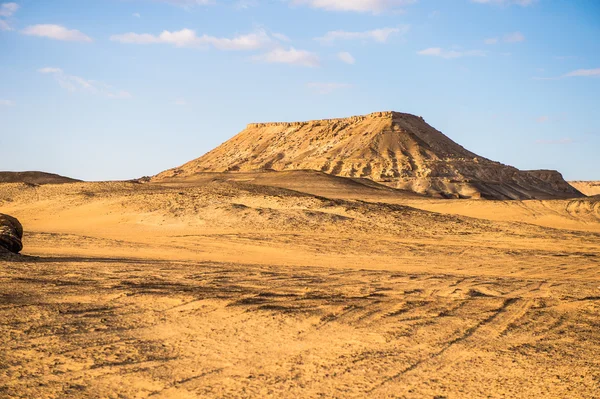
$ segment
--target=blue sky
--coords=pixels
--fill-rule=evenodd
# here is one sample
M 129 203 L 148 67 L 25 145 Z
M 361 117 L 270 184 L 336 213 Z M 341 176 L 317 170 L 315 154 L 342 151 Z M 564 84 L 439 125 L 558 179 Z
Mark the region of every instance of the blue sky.
M 415 113 L 468 149 L 486 157 L 524 169 L 558 169 L 568 179 L 600 180 L 600 2 L 589 0 L 59 0 L 52 1 L 28 0 L 0 2 L 0 170 L 42 170 L 88 180 L 125 179 L 154 174 L 200 156 L 242 130 L 248 122 L 315 119 L 347 116 L 385 110 Z

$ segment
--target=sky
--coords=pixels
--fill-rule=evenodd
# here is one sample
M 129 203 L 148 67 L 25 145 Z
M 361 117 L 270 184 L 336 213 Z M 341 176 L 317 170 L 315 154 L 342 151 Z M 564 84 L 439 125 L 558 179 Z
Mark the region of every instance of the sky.
M 343 117 L 387 110 L 416 114 L 471 152 L 522 169 L 557 169 L 569 180 L 600 180 L 600 0 L 72 0 L 0 0 L 0 170 L 40 170 L 86 180 L 128 179 L 155 174 L 198 157 L 237 134 L 250 122 L 291 121 Z

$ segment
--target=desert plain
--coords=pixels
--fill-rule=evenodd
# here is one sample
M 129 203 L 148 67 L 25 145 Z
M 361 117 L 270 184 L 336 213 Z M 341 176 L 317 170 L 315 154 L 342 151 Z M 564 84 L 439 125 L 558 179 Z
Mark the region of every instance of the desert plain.
M 192 181 L 168 184 L 127 182 L 47 184 L 0 183 L 0 211 L 17 217 L 25 228 L 23 255 L 0 261 L 0 397 L 43 398 L 347 397 L 447 398 L 502 397 L 595 398 L 600 392 L 600 203 L 598 199 L 499 201 L 433 199 L 315 172 L 299 171 L 246 174 L 205 174 Z
M 81 182 L 43 174 L 9 175 L 0 185 L 0 212 L 17 218 L 24 227 L 22 254 L 5 254 L 0 260 L 0 398 L 10 398 L 600 398 L 600 197 L 585 196 L 549 172 L 521 172 L 481 158 L 448 160 L 448 153 L 435 152 L 436 146 L 417 137 L 420 127 L 406 147 L 381 152 L 382 157 L 359 170 L 350 153 L 340 155 L 347 163 L 325 162 L 337 171 L 295 169 L 276 151 L 263 159 L 271 167 L 258 169 L 223 166 L 227 171 L 164 172 L 169 176 L 117 182 Z M 403 184 L 354 175 L 356 171 L 391 170 L 399 178 L 398 164 L 407 161 L 410 174 L 435 166 L 441 175 L 454 165 L 457 178 Z M 345 124 L 322 130 L 321 140 L 338 140 Z M 463 177 L 474 170 L 481 179 L 494 175 L 508 179 L 490 184 Z M 413 189 L 426 183 L 442 193 L 436 196 Z M 261 130 L 254 134 L 280 140 L 279 132 Z M 486 196 L 528 196 L 524 199 L 480 198 L 477 188 Z M 389 130 L 386 137 L 404 138 L 409 133 Z M 285 126 L 292 138 L 298 130 L 295 126 Z M 460 157 L 475 155 L 457 147 Z M 348 149 L 344 138 L 335 144 Z M 580 183 L 581 190 L 596 183 Z

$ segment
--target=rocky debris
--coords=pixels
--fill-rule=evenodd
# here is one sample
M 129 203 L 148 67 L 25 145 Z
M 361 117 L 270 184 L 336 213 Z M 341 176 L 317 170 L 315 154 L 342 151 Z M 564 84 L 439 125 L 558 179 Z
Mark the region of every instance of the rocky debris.
M 0 253 L 2 250 L 14 253 L 19 253 L 23 247 L 22 243 L 23 229 L 21 223 L 15 218 L 11 216 L 3 214 L 0 214 Z
M 347 118 L 298 122 L 254 123 L 233 138 L 203 156 L 180 167 L 168 170 L 154 177 L 153 181 L 184 178 L 205 172 L 238 172 L 262 170 L 315 170 L 342 177 L 366 178 L 393 188 L 403 189 L 438 197 L 455 198 L 524 199 L 543 199 L 581 197 L 581 193 L 565 182 L 560 173 L 553 171 L 525 171 L 487 159 L 469 151 L 426 123 L 422 117 L 398 112 L 378 112 L 367 115 Z

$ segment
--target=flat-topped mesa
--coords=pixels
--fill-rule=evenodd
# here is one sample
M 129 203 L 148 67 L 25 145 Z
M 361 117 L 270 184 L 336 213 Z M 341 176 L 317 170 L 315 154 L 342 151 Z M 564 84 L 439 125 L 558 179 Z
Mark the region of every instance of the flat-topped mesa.
M 492 161 L 469 151 L 426 123 L 422 117 L 400 112 L 384 111 L 354 117 L 295 122 L 252 123 L 236 136 L 199 158 L 191 161 L 180 167 L 168 170 L 152 178 L 153 181 L 186 177 L 205 172 L 228 172 L 266 170 L 314 170 L 342 177 L 365 178 L 396 188 L 406 189 L 435 196 L 463 198 L 491 198 L 508 199 L 572 197 L 582 196 L 579 192 L 567 184 L 558 173 L 540 172 L 522 172 L 515 168 Z
M 310 124 L 315 125 L 324 125 L 340 123 L 340 122 L 353 123 L 359 122 L 369 118 L 392 118 L 394 113 L 391 111 L 385 111 L 381 112 L 375 112 L 365 115 L 354 116 L 345 118 L 338 118 L 291 122 L 275 122 L 253 123 L 247 124 L 247 129 L 253 128 L 276 127 L 285 127 L 302 126 Z

